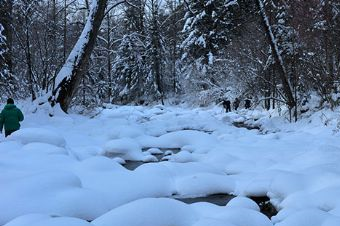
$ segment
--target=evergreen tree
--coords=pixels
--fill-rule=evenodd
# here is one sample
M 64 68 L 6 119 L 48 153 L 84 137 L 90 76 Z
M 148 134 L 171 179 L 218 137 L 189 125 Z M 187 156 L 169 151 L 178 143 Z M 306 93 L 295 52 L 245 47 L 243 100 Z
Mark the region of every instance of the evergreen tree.
M 146 63 L 146 57 L 145 55 L 146 51 L 145 4 L 146 4 L 145 0 L 133 0 L 125 4 L 123 18 L 121 21 L 123 26 L 121 26 L 121 38 L 117 40 L 118 44 L 115 59 L 113 60 L 112 73 L 114 76 L 112 79 L 112 83 L 113 101 L 125 103 L 134 102 L 138 102 L 147 98 L 144 91 L 149 89 L 149 86 L 145 83 L 149 67 Z
M 183 34 L 181 31 L 183 28 L 184 22 L 182 18 L 184 17 L 184 3 L 180 1 L 167 0 L 165 7 L 164 19 L 162 19 L 161 30 L 163 31 L 164 41 L 164 49 L 165 59 L 163 83 L 164 83 L 164 92 L 175 94 L 179 94 L 182 90 L 181 89 L 181 79 L 182 71 L 181 73 L 180 63 L 181 51 L 180 44 L 183 39 Z
M 164 83 L 163 79 L 164 73 L 163 68 L 164 70 L 164 51 L 163 38 L 160 29 L 160 4 L 159 0 L 149 0 L 147 5 L 149 9 L 148 18 L 148 27 L 146 59 L 147 63 L 150 65 L 150 70 L 148 73 L 147 81 L 150 87 L 148 94 L 152 99 L 161 100 L 162 104 L 164 104 Z
M 113 91 L 116 101 L 120 101 L 124 103 L 127 103 L 140 100 L 142 99 L 144 94 L 148 89 L 149 86 L 145 84 L 148 68 L 145 61 L 145 47 L 143 41 L 138 33 L 133 33 L 124 36 L 118 48 L 117 55 L 116 59 L 114 61 L 113 70 L 113 74 L 115 74 L 115 78 L 113 80 Z
M 230 32 L 234 25 L 232 18 L 233 12 L 237 7 L 237 0 L 211 0 L 207 1 L 203 0 L 192 0 L 187 2 L 187 12 L 184 19 L 186 20 L 183 31 L 187 34 L 187 38 L 183 41 L 182 46 L 185 52 L 184 57 L 189 60 L 189 64 L 193 62 L 200 73 L 205 73 L 214 62 L 220 51 L 229 43 L 231 34 Z
M 313 63 L 310 69 L 311 72 L 307 78 L 309 81 L 313 81 L 313 85 L 321 97 L 323 102 L 331 103 L 332 106 L 339 104 L 339 100 L 332 98 L 334 92 L 339 92 L 340 58 L 339 52 L 340 44 L 339 36 L 340 32 L 340 4 L 338 1 L 324 0 L 317 0 L 311 11 L 313 16 L 310 30 L 312 31 L 313 37 L 308 44 L 309 50 L 305 55 L 305 60 Z

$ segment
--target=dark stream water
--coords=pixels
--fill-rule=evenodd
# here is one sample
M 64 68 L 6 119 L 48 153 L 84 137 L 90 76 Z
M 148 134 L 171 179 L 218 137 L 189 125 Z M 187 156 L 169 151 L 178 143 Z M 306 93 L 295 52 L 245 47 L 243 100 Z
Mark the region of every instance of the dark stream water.
M 169 155 L 178 153 L 181 149 L 179 148 L 158 148 L 163 152 L 160 154 L 153 154 L 158 160 L 159 161 L 168 161 L 163 157 L 169 156 Z M 126 163 L 122 165 L 127 169 L 130 170 L 134 170 L 141 165 L 142 165 L 148 162 L 138 161 L 126 161 Z M 145 151 L 149 149 L 150 148 L 144 148 L 141 150 Z
M 205 197 L 187 198 L 174 197 L 174 199 L 181 201 L 185 203 L 190 204 L 200 202 L 206 202 L 221 206 L 225 206 L 231 200 L 236 197 L 236 196 L 228 194 L 214 194 Z M 273 216 L 274 216 L 278 213 L 274 206 L 270 203 L 270 199 L 265 196 L 261 196 L 263 197 L 247 197 L 249 198 L 256 202 L 260 208 L 260 212 L 267 216 L 269 219 Z
M 235 196 L 227 194 L 215 194 L 204 197 L 186 198 L 174 197 L 174 199 L 175 199 L 183 202 L 189 204 L 200 202 L 208 202 L 217 205 L 221 206 L 225 206 L 229 201 L 235 197 Z
M 232 123 L 235 127 L 240 128 L 245 128 L 249 130 L 254 130 L 252 129 L 259 130 L 262 128 L 258 127 L 260 126 L 248 124 L 244 122 L 234 122 Z
M 213 194 L 203 197 L 184 198 L 182 197 L 177 196 L 169 197 L 183 202 L 189 204 L 200 202 L 206 202 L 221 206 L 226 206 L 229 201 L 235 197 L 234 195 L 226 194 Z M 260 211 L 269 218 L 276 215 L 277 214 L 277 210 L 275 208 L 270 202 L 269 198 L 265 196 L 261 197 L 248 197 L 257 203 L 260 208 Z M 139 161 L 127 161 L 124 165 L 124 167 L 130 170 L 134 170 L 141 165 L 146 163 L 145 162 Z M 164 154 L 159 154 L 155 155 L 160 162 L 164 156 Z M 179 149 L 173 149 L 172 152 L 175 153 L 179 152 Z M 168 149 L 163 149 L 166 150 L 170 150 Z

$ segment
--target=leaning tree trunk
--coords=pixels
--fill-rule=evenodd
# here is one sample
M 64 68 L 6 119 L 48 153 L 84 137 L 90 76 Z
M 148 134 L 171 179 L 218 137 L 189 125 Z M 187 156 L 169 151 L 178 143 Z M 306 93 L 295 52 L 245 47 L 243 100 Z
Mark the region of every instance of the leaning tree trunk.
M 70 105 L 72 99 L 75 94 L 83 76 L 85 76 L 88 69 L 88 64 L 89 58 L 94 47 L 96 38 L 102 21 L 105 14 L 105 9 L 107 5 L 107 0 L 93 0 L 90 12 L 87 21 L 83 30 L 77 42 L 71 52 L 62 68 L 57 75 L 55 80 L 53 89 L 52 94 L 49 98 L 52 107 L 57 103 L 59 103 L 61 108 L 66 113 Z
M 273 55 L 275 61 L 278 66 L 278 70 L 279 74 L 283 87 L 283 89 L 288 107 L 291 109 L 295 107 L 295 100 L 293 94 L 292 89 L 288 81 L 287 71 L 286 71 L 283 60 L 279 51 L 278 46 L 270 25 L 268 17 L 267 17 L 263 1 L 261 0 L 257 0 L 258 7 L 262 18 L 262 23 L 265 29 L 267 41 L 270 44 Z

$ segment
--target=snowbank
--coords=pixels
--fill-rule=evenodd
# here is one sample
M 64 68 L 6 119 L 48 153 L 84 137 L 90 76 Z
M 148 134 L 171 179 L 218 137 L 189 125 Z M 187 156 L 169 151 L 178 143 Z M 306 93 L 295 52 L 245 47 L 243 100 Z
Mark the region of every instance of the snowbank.
M 21 129 L 7 138 L 1 137 L 0 148 L 0 225 L 13 226 L 41 225 L 48 226 L 60 225 L 79 226 L 93 225 L 98 226 L 112 225 L 193 226 L 221 225 L 226 226 L 321 226 L 338 226 L 340 215 L 340 142 L 338 128 L 338 112 L 324 111 L 314 113 L 296 123 L 290 124 L 272 112 L 263 112 L 256 110 L 243 110 L 226 114 L 218 108 L 192 109 L 182 109 L 169 106 L 146 107 L 120 106 L 111 106 L 92 119 L 72 114 L 66 115 L 59 114 L 52 118 L 38 111 L 34 114 L 27 113 Z M 218 206 L 207 203 L 184 204 L 171 198 L 202 197 L 219 193 L 239 195 L 225 206 Z M 267 196 L 280 212 L 270 220 L 259 211 L 259 206 L 246 196 Z M 129 160 L 148 162 L 133 170 L 127 170 L 119 163 L 128 163 Z M 259 130 L 233 127 L 234 122 L 257 126 Z M 154 155 L 165 154 L 174 152 L 159 162 Z

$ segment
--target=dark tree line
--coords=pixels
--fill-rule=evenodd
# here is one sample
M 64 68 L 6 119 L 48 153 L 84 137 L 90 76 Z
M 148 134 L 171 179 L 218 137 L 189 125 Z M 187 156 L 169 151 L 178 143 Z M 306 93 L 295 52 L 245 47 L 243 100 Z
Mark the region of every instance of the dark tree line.
M 286 0 L 136 0 L 98 0 L 86 1 L 82 4 L 73 0 L 0 0 L 0 76 L 0 88 L 2 92 L 32 99 L 48 97 L 52 104 L 59 103 L 66 112 L 73 101 L 88 106 L 95 106 L 103 102 L 109 102 L 121 104 L 150 102 L 155 101 L 163 102 L 165 98 L 176 96 L 180 98 L 185 96 L 204 104 L 210 103 L 226 93 L 233 97 L 244 98 L 250 96 L 258 103 L 269 109 L 285 104 L 291 113 L 297 115 L 302 104 L 312 93 L 320 97 L 320 107 L 326 104 L 333 107 L 339 104 L 338 98 L 340 61 L 339 47 L 340 43 L 340 2 L 333 0 Z M 92 29 L 85 31 L 89 28 L 87 24 L 92 25 Z M 79 43 L 83 44 L 83 49 L 79 48 Z M 88 37 L 87 45 L 84 36 Z

